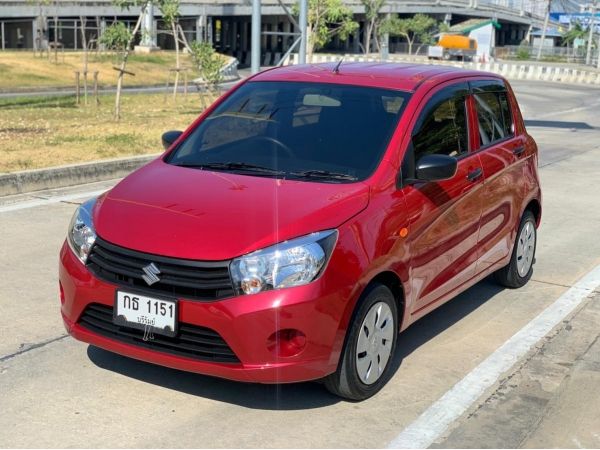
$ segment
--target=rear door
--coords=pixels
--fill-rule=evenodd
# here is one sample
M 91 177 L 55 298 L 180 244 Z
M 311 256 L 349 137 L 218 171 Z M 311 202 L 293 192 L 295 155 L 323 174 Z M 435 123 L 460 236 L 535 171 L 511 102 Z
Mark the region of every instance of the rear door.
M 525 138 L 516 132 L 513 100 L 502 80 L 478 80 L 469 83 L 472 92 L 475 142 L 482 165 L 485 179 L 482 200 L 483 205 L 479 238 L 479 260 L 477 272 L 484 271 L 496 263 L 509 257 L 514 239 L 514 233 L 520 217 L 520 206 L 523 201 L 523 169 L 521 161 L 525 151 Z
M 419 182 L 403 187 L 410 218 L 410 230 L 411 274 L 413 298 L 415 303 L 412 313 L 418 315 L 426 313 L 447 295 L 472 278 L 475 274 L 478 253 L 477 243 L 482 203 L 483 170 L 478 155 L 471 152 L 469 131 L 468 84 L 464 83 L 443 85 L 425 98 L 413 130 L 411 144 L 407 150 L 402 166 L 403 179 L 414 178 L 414 164 L 423 156 L 429 154 L 443 154 L 457 157 L 457 172 L 453 178 L 438 182 Z

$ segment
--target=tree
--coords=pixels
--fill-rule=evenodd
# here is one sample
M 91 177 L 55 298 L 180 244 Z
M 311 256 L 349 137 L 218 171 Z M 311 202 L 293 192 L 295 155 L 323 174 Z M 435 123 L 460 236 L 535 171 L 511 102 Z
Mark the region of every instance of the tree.
M 170 28 L 174 40 L 176 55 L 176 61 L 175 76 L 173 92 L 173 97 L 174 101 L 176 98 L 181 68 L 180 61 L 180 53 L 179 46 L 180 42 L 178 30 L 179 22 L 178 24 L 179 14 L 179 0 L 162 0 L 159 5 L 165 25 Z
M 114 118 L 120 121 L 121 113 L 120 105 L 121 107 L 121 95 L 123 80 L 130 52 L 136 36 L 140 29 L 141 25 L 148 4 L 149 3 L 143 0 L 112 0 L 113 4 L 124 9 L 128 9 L 133 6 L 137 7 L 140 6 L 140 13 L 123 52 L 121 63 L 118 69 L 117 87 L 116 92 Z
M 417 14 L 410 18 L 400 19 L 398 16 L 390 18 L 383 22 L 380 28 L 380 34 L 387 33 L 393 36 L 400 36 L 405 38 L 408 43 L 408 53 L 412 55 L 412 49 L 413 43 L 417 41 L 423 44 L 427 44 L 433 42 L 433 36 L 436 30 L 437 23 L 435 19 L 429 16 L 422 14 Z
M 47 16 L 45 11 L 45 7 L 49 7 L 52 5 L 54 8 L 54 15 L 53 19 L 54 23 L 54 37 L 53 41 L 54 53 L 54 63 L 58 65 L 58 0 L 28 0 L 28 3 L 37 5 L 39 9 L 39 16 L 38 27 L 40 26 L 39 21 L 46 24 Z M 44 30 L 38 28 L 36 38 L 39 46 L 41 47 L 42 39 Z M 50 52 L 48 48 L 48 59 L 50 56 Z M 41 54 L 41 48 L 40 49 L 40 56 Z
M 107 27 L 99 38 L 98 43 L 104 45 L 107 50 L 120 52 L 124 51 L 131 38 L 131 31 L 121 22 L 115 22 Z
M 353 15 L 352 10 L 343 3 L 342 0 L 308 0 L 307 30 L 307 53 L 308 61 L 311 61 L 314 50 L 321 48 L 327 44 L 336 35 L 343 39 L 345 39 L 358 28 L 358 24 L 352 20 Z M 296 16 L 299 10 L 299 5 L 296 4 L 294 8 Z
M 381 8 L 386 4 L 386 0 L 361 0 L 361 2 L 364 6 L 365 10 L 365 14 L 367 21 L 364 36 L 364 41 L 363 52 L 366 54 L 370 53 L 371 49 L 371 39 L 374 38 L 378 50 L 379 45 L 377 29 L 382 21 L 382 17 L 380 13 Z
M 218 84 L 222 81 L 223 75 L 221 71 L 224 64 L 224 59 L 214 49 L 210 43 L 204 42 L 193 41 L 189 47 L 189 51 L 202 80 L 204 81 L 206 88 L 207 94 L 211 94 L 215 92 Z M 204 107 L 207 107 L 211 100 L 206 101 L 205 96 L 200 96 Z
M 201 77 L 211 88 L 215 88 L 222 80 L 222 76 L 221 69 L 223 68 L 224 62 L 221 56 L 217 53 L 209 42 L 203 42 L 193 41 L 190 46 L 192 58 L 199 72 Z
M 82 69 L 84 88 L 84 102 L 87 106 L 88 96 L 88 59 L 88 42 L 86 30 L 87 18 L 84 16 L 80 16 L 80 20 L 81 28 L 80 26 L 81 36 L 81 42 L 83 50 L 83 71 Z
M 27 3 L 34 5 L 38 7 L 38 11 L 37 30 L 35 30 L 35 34 L 36 34 L 34 38 L 35 42 L 34 47 L 34 57 L 36 54 L 36 50 L 40 50 L 40 56 L 42 56 L 42 43 L 44 35 L 44 31 L 43 27 L 47 20 L 47 16 L 45 13 L 45 7 L 50 6 L 50 0 L 27 0 Z
M 136 36 L 140 29 L 142 21 L 147 9 L 148 4 L 157 5 L 164 17 L 169 16 L 170 20 L 175 24 L 172 28 L 177 50 L 177 64 L 179 69 L 178 35 L 177 32 L 178 26 L 177 21 L 179 4 L 179 0 L 112 0 L 113 5 L 125 9 L 132 7 L 140 7 L 140 13 L 137 21 L 124 50 L 120 66 L 118 69 L 117 89 L 115 103 L 115 119 L 120 120 L 120 105 L 123 77 L 126 72 L 127 61 Z
M 578 20 L 571 28 L 562 34 L 562 39 L 563 45 L 568 46 L 573 45 L 576 40 L 582 40 L 587 41 L 588 31 L 584 29 L 581 23 Z

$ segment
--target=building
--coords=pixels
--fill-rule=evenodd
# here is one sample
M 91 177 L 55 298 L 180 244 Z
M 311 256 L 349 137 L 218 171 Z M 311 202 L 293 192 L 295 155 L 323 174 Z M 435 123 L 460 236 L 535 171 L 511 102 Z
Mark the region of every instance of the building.
M 116 8 L 109 0 L 50 0 L 50 4 L 39 0 L 0 0 L 0 49 L 44 49 L 56 42 L 63 49 L 82 49 L 82 28 L 89 46 L 93 47 L 105 27 L 115 21 L 121 21 L 133 27 L 140 10 Z M 531 25 L 541 26 L 545 12 L 544 4 L 537 0 L 416 0 L 409 3 L 404 0 L 389 0 L 381 13 L 396 13 L 407 16 L 417 13 L 430 14 L 450 24 L 456 24 L 472 18 L 492 19 L 500 25 L 496 30 L 495 41 L 497 45 L 517 45 L 530 30 Z M 180 0 L 180 23 L 188 40 L 209 40 L 219 52 L 235 56 L 243 65 L 250 63 L 251 0 Z M 262 65 L 274 64 L 289 48 L 293 41 L 294 26 L 285 12 L 284 5 L 290 10 L 295 0 L 262 0 Z M 335 39 L 328 45 L 327 51 L 360 52 L 365 20 L 364 8 L 358 0 L 345 0 L 354 12 L 360 27 L 354 35 L 343 41 Z M 152 44 L 165 49 L 174 48 L 173 39 L 166 30 L 159 14 L 153 14 L 150 37 Z

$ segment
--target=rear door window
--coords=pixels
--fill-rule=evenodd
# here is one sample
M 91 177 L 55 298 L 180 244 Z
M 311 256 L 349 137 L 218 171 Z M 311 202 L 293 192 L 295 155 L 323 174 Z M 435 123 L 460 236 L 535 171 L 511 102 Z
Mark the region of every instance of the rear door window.
M 480 147 L 486 147 L 513 136 L 514 130 L 512 115 L 507 91 L 503 84 L 496 82 L 478 82 L 473 87 L 473 95 L 478 121 L 478 126 Z

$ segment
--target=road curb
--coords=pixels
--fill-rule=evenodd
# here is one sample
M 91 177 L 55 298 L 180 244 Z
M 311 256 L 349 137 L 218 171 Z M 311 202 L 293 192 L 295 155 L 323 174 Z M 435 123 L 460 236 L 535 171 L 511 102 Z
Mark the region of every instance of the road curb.
M 131 172 L 156 158 L 160 154 L 151 154 L 125 158 L 121 158 L 77 164 L 67 165 L 44 169 L 29 170 L 11 173 L 0 174 L 0 196 L 20 194 L 47 189 L 51 189 L 124 177 Z

